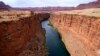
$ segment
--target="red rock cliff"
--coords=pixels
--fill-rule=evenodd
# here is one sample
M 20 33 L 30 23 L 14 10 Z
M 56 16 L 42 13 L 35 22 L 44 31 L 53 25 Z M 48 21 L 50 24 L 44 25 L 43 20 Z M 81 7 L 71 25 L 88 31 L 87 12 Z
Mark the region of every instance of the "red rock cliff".
M 37 14 L 33 13 L 32 13 L 28 11 L 11 11 L 7 12 L 9 11 L 3 11 L 5 12 L 0 12 L 0 56 L 46 56 L 45 42 L 45 38 L 44 33 L 40 24 L 39 19 L 36 18 L 38 17 L 34 16 Z
M 60 33 L 62 37 L 62 39 L 66 47 L 71 55 L 72 56 L 100 56 L 100 9 L 88 9 L 90 10 L 86 9 L 88 10 L 82 10 L 76 11 L 78 10 L 74 11 L 68 12 L 63 11 L 65 12 L 55 12 L 51 14 L 51 16 L 50 20 L 53 25 Z

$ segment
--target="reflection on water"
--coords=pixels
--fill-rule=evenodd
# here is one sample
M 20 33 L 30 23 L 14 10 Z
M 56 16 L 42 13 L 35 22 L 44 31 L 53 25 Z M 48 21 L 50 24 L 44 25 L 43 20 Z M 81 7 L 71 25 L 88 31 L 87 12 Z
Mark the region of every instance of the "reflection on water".
M 45 28 L 46 32 L 45 36 L 46 34 L 46 45 L 48 49 L 49 55 L 50 56 L 70 56 L 63 43 L 59 37 L 58 33 L 50 26 L 47 24 L 50 22 L 46 21 L 43 21 L 42 23 L 42 27 Z

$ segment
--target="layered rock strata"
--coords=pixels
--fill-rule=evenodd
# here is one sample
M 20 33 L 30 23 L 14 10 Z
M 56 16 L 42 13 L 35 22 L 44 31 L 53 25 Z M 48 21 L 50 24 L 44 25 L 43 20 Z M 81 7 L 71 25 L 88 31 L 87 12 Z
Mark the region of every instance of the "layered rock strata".
M 50 22 L 53 24 L 54 28 L 56 28 L 61 35 L 62 36 L 62 40 L 64 43 L 66 47 L 71 55 L 72 56 L 100 56 L 100 10 L 99 8 L 97 9 L 89 9 L 81 10 L 67 11 L 55 12 L 51 14 L 50 18 Z
M 0 56 L 46 56 L 45 41 L 45 37 L 44 32 L 40 24 L 39 19 L 38 20 L 36 16 L 35 16 L 36 14 L 32 12 L 28 11 L 2 11 L 4 12 L 0 12 Z

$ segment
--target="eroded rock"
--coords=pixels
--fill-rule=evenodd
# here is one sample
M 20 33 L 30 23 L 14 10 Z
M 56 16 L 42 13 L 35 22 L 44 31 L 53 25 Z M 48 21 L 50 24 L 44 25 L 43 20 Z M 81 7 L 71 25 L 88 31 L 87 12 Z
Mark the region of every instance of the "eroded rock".
M 100 10 L 96 9 L 88 9 L 84 10 L 80 10 L 70 11 L 65 11 L 55 12 L 51 14 L 51 16 L 50 20 L 53 25 L 58 31 L 61 35 L 62 37 L 62 39 L 65 45 L 69 52 L 70 52 L 71 56 L 100 56 Z M 97 13 L 94 13 L 95 12 Z
M 37 16 L 36 18 L 35 13 L 28 11 L 2 11 L 4 12 L 0 12 L 0 17 L 1 15 L 0 20 L 0 56 L 44 56 L 48 55 L 46 54 L 45 41 L 45 36 L 42 29 L 39 19 L 37 19 Z

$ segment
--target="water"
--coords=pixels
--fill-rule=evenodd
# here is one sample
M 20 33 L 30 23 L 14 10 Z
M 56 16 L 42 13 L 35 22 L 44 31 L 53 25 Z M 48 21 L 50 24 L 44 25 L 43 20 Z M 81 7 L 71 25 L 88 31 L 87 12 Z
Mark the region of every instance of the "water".
M 43 21 L 42 23 L 42 27 L 45 28 L 46 32 L 45 36 L 46 34 L 46 45 L 48 50 L 49 56 L 70 56 L 63 43 L 59 37 L 59 34 L 50 26 L 47 24 L 49 23 L 47 19 L 47 21 Z

